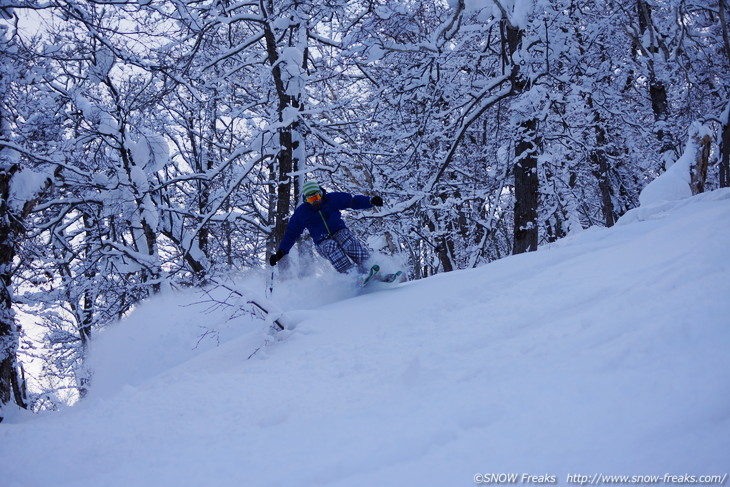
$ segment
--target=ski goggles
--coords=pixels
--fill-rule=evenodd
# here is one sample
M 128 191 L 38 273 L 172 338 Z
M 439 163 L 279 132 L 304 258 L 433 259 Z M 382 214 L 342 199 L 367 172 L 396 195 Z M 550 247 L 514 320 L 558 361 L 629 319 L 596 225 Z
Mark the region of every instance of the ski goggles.
M 320 192 L 316 192 L 308 195 L 305 195 L 304 198 L 305 202 L 312 204 L 313 203 L 318 202 L 322 200 L 322 193 Z

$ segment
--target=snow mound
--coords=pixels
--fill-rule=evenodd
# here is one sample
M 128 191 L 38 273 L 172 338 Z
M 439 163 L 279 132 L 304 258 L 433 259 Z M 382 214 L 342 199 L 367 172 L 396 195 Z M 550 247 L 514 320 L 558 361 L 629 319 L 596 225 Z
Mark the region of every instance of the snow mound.
M 296 279 L 277 279 L 272 285 L 265 271 L 252 271 L 243 276 L 212 283 L 204 290 L 189 290 L 182 292 L 169 292 L 143 303 L 120 324 L 108 327 L 95 338 L 90 353 L 88 364 L 94 375 L 90 397 L 111 397 L 125 387 L 137 387 L 165 372 L 234 339 L 245 342 L 253 351 L 267 339 L 273 320 L 282 318 L 287 326 L 294 327 L 304 317 L 308 316 L 307 309 L 354 296 L 356 290 L 348 278 L 333 271 L 316 273 Z M 263 307 L 268 313 L 253 305 L 251 300 Z
M 647 185 L 642 191 L 639 198 L 641 207 L 650 206 L 668 201 L 675 201 L 692 196 L 691 183 L 691 173 L 693 161 L 699 150 L 698 141 L 705 135 L 713 135 L 707 127 L 696 122 L 689 128 L 690 135 L 683 154 L 678 160 L 668 167 L 666 171 Z

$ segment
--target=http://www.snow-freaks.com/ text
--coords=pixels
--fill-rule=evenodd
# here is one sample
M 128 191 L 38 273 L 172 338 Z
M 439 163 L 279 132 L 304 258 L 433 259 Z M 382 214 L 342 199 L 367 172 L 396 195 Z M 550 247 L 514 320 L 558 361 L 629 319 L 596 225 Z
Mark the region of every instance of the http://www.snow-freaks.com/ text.
M 671 473 L 635 475 L 621 475 L 597 473 L 590 474 L 576 473 L 569 473 L 563 477 L 552 474 L 508 473 L 475 473 L 473 479 L 475 484 L 557 484 L 563 481 L 568 484 L 574 484 L 579 486 L 618 485 L 640 484 L 653 485 L 663 484 L 670 485 L 690 485 L 695 484 L 725 486 L 728 479 L 728 473 L 712 475 L 670 474 Z

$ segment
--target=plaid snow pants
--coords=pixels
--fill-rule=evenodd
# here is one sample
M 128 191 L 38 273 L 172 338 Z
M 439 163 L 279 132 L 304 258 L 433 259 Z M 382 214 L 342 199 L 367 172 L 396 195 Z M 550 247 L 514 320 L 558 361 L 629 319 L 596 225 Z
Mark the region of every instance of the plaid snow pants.
M 353 266 L 351 260 L 358 264 L 359 269 L 364 272 L 364 263 L 370 256 L 369 252 L 349 229 L 345 228 L 336 232 L 330 237 L 317 244 L 317 248 L 320 254 L 331 262 L 338 272 L 343 273 L 349 271 Z

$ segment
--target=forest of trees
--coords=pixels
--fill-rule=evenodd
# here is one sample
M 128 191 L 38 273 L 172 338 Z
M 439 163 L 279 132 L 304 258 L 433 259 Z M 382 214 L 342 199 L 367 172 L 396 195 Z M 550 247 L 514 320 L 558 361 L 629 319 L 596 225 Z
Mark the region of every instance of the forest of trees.
M 262 266 L 280 239 L 305 178 L 317 178 L 327 189 L 381 195 L 387 204 L 377 211 L 351 214 L 348 219 L 358 235 L 380 245 L 379 253 L 407 255 L 411 279 L 477 266 L 511 254 L 529 251 L 588 226 L 610 226 L 637 204 L 640 190 L 692 147 L 694 193 L 730 185 L 730 32 L 730 1 L 723 0 L 0 0 L 0 405 L 11 403 L 35 410 L 53 408 L 55 387 L 73 390 L 66 397 L 83 397 L 90 378 L 83 359 L 96 330 L 120 318 L 140 301 L 164 289 L 197 286 L 222 275 Z M 45 365 L 30 394 L 22 357 L 41 358 Z M 20 325 L 20 314 L 45 331 L 41 338 L 30 336 Z

